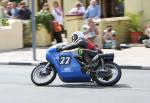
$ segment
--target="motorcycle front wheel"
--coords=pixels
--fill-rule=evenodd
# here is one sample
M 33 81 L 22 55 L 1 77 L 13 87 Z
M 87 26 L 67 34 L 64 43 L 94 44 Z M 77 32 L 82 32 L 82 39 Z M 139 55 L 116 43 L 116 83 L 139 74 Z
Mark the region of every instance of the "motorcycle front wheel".
M 47 67 L 47 71 L 44 73 L 43 74 L 44 69 L 43 71 L 44 67 L 48 64 L 46 63 L 42 64 L 40 64 L 34 68 L 31 74 L 31 80 L 35 85 L 40 86 L 44 86 L 48 85 L 53 82 L 56 77 L 56 71 L 54 67 L 50 65 Z
M 104 70 L 107 70 L 108 71 L 107 76 L 103 76 L 99 75 L 99 71 L 98 70 L 95 74 L 95 78 L 94 79 L 98 85 L 105 86 L 112 86 L 116 84 L 120 79 L 122 74 L 121 69 L 117 64 L 113 63 L 108 63 L 104 64 Z

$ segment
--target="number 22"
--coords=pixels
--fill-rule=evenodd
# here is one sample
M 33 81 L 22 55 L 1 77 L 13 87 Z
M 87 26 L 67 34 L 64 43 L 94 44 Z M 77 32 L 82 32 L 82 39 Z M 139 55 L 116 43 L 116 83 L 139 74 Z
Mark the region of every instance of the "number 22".
M 60 64 L 62 65 L 66 65 L 70 64 L 71 60 L 71 57 L 65 56 L 67 57 L 62 56 L 64 57 L 60 57 Z

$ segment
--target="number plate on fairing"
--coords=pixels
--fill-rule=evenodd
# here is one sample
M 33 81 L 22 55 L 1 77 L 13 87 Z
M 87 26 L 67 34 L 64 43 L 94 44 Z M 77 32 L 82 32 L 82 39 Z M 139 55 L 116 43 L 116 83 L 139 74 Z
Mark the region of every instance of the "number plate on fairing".
M 63 56 L 59 57 L 59 64 L 62 65 L 70 65 L 71 61 L 71 57 L 69 56 Z

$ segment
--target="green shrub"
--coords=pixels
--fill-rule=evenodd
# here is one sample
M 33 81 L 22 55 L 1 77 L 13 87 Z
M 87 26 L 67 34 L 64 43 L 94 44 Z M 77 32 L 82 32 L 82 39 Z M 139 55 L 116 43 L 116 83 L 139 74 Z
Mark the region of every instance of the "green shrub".
M 52 24 L 49 22 L 51 21 L 55 20 L 54 19 L 53 15 L 50 13 L 39 13 L 35 16 L 36 18 L 36 25 L 37 29 L 38 29 L 40 25 L 44 26 L 49 33 L 52 32 Z
M 130 25 L 129 23 L 130 31 L 133 32 L 143 32 L 143 27 L 141 21 L 142 14 L 138 13 L 139 14 L 134 14 L 128 13 L 128 15 L 130 18 Z
M 9 19 L 3 18 L 2 19 L 2 25 L 4 26 L 8 26 L 10 24 L 6 21 Z

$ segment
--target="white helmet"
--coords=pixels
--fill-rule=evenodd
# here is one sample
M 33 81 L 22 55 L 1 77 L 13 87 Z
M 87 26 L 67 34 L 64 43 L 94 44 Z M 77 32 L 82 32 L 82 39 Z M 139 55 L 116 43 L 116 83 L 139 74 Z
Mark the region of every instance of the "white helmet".
M 75 32 L 72 34 L 72 42 L 74 42 L 74 43 L 78 41 L 80 38 L 84 38 L 84 36 L 83 32 L 79 31 Z

